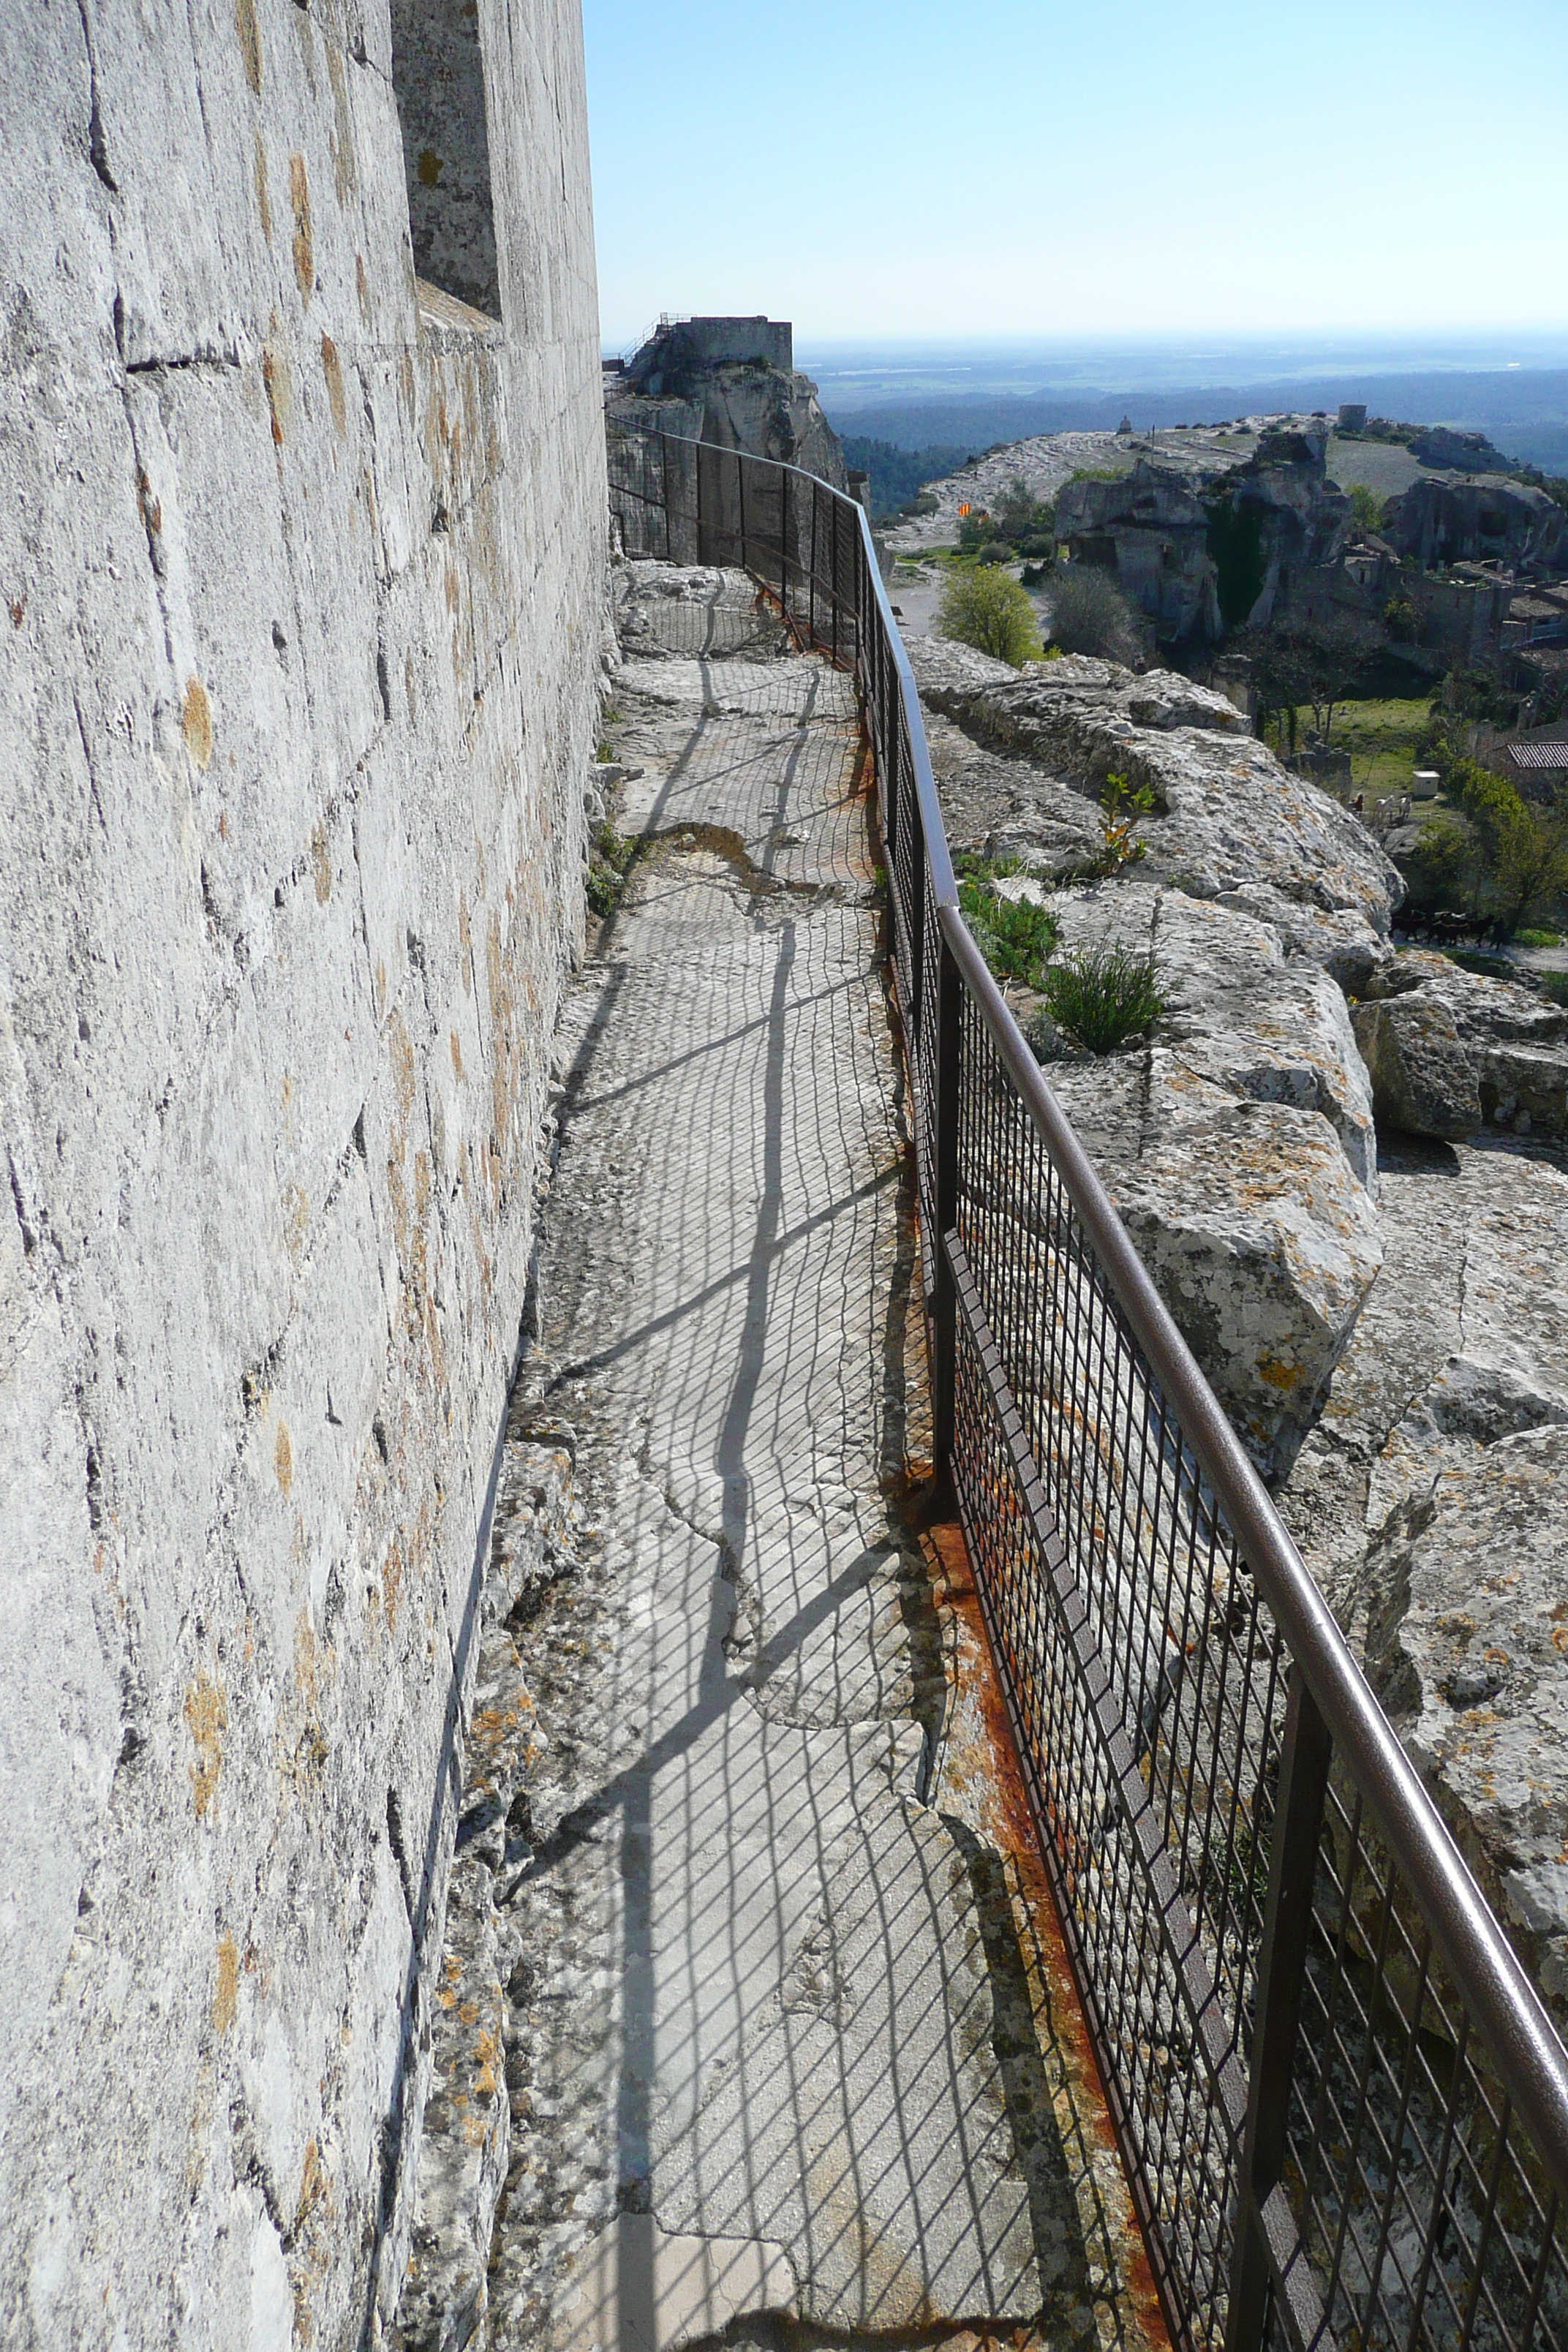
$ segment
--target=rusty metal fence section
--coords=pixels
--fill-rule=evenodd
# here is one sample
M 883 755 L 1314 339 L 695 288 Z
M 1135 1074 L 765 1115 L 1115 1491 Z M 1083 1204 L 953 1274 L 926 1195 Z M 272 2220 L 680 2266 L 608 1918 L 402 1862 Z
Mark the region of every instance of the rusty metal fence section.
M 1132 1247 L 962 920 L 913 684 L 862 510 L 847 497 L 787 466 L 662 435 L 618 431 L 609 418 L 611 505 L 627 553 L 747 571 L 806 645 L 854 670 L 874 756 L 888 866 L 890 940 L 911 1092 L 938 1479 L 951 1490 L 966 1538 L 1048 1869 L 1171 2333 L 1181 2352 L 1514 2352 L 1568 2344 L 1568 2056 Z

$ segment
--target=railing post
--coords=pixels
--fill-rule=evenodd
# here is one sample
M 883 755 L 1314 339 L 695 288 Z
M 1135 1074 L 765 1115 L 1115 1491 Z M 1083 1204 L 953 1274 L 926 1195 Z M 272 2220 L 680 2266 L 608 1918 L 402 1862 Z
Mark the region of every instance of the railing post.
M 809 597 L 809 641 L 815 650 L 816 642 L 816 602 L 817 532 L 817 520 L 820 494 L 817 485 L 814 480 L 811 491 L 811 519 Z
M 830 597 L 833 621 L 832 649 L 836 662 L 839 653 L 839 499 L 835 496 L 830 509 L 831 520 L 829 554 L 830 571 Z
M 936 1005 L 921 1004 L 920 1020 L 936 1018 L 933 1155 L 934 1233 L 921 1239 L 933 1259 L 930 1314 L 930 1362 L 931 1392 L 933 1487 L 927 1507 L 930 1516 L 948 1516 L 953 1505 L 952 1466 L 956 1366 L 956 1289 L 943 1236 L 957 1224 L 958 1205 L 960 1091 L 962 1079 L 962 978 L 939 920 Z M 914 884 L 924 895 L 925 878 L 922 872 Z
M 1270 2275 L 1265 2239 L 1265 2205 L 1282 2178 L 1301 1997 L 1312 1919 L 1312 1898 L 1332 1748 L 1331 1734 L 1298 1666 L 1291 1665 L 1250 2060 L 1247 2115 L 1240 2168 L 1225 2352 L 1261 2352 L 1268 2321 Z
M 695 477 L 696 495 L 696 547 L 695 561 L 700 565 L 706 563 L 703 481 L 704 467 L 703 463 L 704 445 L 700 442 L 694 446 L 692 461 Z

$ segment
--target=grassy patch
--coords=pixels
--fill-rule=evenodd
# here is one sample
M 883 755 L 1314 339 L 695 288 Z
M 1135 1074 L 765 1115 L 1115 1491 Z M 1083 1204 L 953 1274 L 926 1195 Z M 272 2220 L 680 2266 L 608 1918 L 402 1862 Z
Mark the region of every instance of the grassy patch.
M 1551 949 L 1562 944 L 1561 935 L 1555 931 L 1545 928 L 1527 927 L 1517 930 L 1514 935 L 1514 944 L 1533 949 Z
M 1415 765 L 1417 741 L 1431 723 L 1428 698 L 1345 700 L 1335 709 L 1331 737 L 1332 747 L 1350 751 L 1352 767 L 1352 790 L 1369 793 L 1401 794 L 1409 790 Z M 1310 706 L 1298 708 L 1298 741 L 1304 746 L 1311 740 L 1313 716 Z M 1289 748 L 1287 732 L 1279 723 L 1270 722 L 1265 740 L 1280 755 Z
M 1074 1041 L 1097 1054 L 1105 1054 L 1152 1025 L 1164 1006 L 1160 973 L 1153 956 L 1114 941 L 1069 954 L 1046 971 L 1043 987 L 1047 1006 L 1056 1025 Z
M 1056 918 L 1047 910 L 1027 900 L 1004 898 L 996 895 L 981 860 L 971 859 L 969 876 L 959 883 L 959 903 L 963 918 L 994 977 L 1037 989 L 1043 984 L 1047 961 L 1058 934 Z M 992 866 L 989 875 L 1007 869 Z

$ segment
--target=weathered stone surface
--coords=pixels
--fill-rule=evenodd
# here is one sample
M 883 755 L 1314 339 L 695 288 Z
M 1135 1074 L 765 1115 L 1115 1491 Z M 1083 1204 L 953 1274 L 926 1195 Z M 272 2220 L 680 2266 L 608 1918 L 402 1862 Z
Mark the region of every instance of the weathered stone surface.
M 552 1015 L 580 930 L 583 782 L 596 728 L 605 488 L 579 26 L 572 5 L 480 6 L 502 321 L 415 285 L 389 11 L 246 0 L 214 9 L 9 11 L 0 27 L 5 114 L 0 432 L 5 604 L 0 655 L 0 1798 L 6 1825 L 0 1943 L 8 1993 L 0 2052 L 0 2333 L 9 2346 L 344 2344 L 389 2310 L 405 2266 L 433 1952 L 454 1827 L 446 1743 L 473 1669 L 472 1567 L 524 1294 Z
M 1026 873 L 1052 880 L 1079 872 L 1100 856 L 1103 847 L 1103 825 L 1097 809 L 1084 795 L 1053 780 L 1030 762 L 1002 757 L 979 746 L 952 722 L 931 711 L 926 718 L 928 748 L 949 844 L 953 856 L 968 851 L 999 861 L 1016 860 Z
M 1356 1013 L 1357 1034 L 1374 1073 L 1380 1118 L 1417 1132 L 1451 1136 L 1472 1132 L 1482 1118 L 1521 1132 L 1568 1133 L 1568 1011 L 1517 984 L 1470 972 L 1442 956 L 1412 950 L 1385 963 L 1368 982 L 1369 1003 Z
M 1520 984 L 1471 971 L 1441 954 L 1412 948 L 1385 961 L 1365 992 L 1371 998 L 1394 999 L 1419 992 L 1447 1006 L 1461 1036 L 1483 1044 L 1506 1041 L 1542 1046 L 1568 1041 L 1568 1011 Z
M 1034 763 L 1047 776 L 1098 799 L 1110 774 L 1151 790 L 1156 810 L 1136 827 L 1146 852 L 1142 872 L 1202 898 L 1263 887 L 1327 915 L 1348 909 L 1383 938 L 1404 887 L 1397 870 L 1352 814 L 1305 780 L 1289 773 L 1265 747 L 1245 735 L 1246 719 L 1226 698 L 1169 672 L 1136 676 L 1114 664 L 1072 656 L 1009 673 L 963 649 L 916 639 L 910 652 L 922 699 L 984 746 Z
M 511 1811 L 534 1756 L 534 1706 L 523 1675 L 514 1629 L 570 1553 L 581 1513 L 572 1496 L 571 1459 L 558 1429 L 539 1444 L 537 1419 L 524 1408 L 510 1414 L 480 1612 L 479 1658 L 466 1725 L 456 1853 L 448 1885 L 441 1959 L 431 2008 L 431 2082 L 418 2147 L 417 2189 L 409 2257 L 393 2337 L 399 2352 L 453 2352 L 484 2328 L 489 2307 L 489 2268 L 496 2207 L 507 2175 L 510 2147 L 510 2105 L 505 2061 L 509 1974 L 516 1953 L 495 1895 L 510 1842 Z
M 1416 993 L 1388 1001 L 1358 1004 L 1353 1014 L 1356 1041 L 1371 1075 L 1374 1106 L 1379 1121 L 1396 1129 L 1437 1137 L 1461 1137 L 1474 1132 L 1482 1120 L 1473 1058 L 1462 1043 L 1447 1007 Z
M 1343 996 L 1323 970 L 1305 959 L 1285 959 L 1273 929 L 1237 913 L 1148 883 L 1126 880 L 1058 893 L 1046 900 L 1058 923 L 1058 953 L 1116 943 L 1155 957 L 1164 1000 L 1153 1039 L 1190 1070 L 1240 1097 L 1321 1113 L 1331 1127 L 1357 1179 L 1376 1196 L 1376 1155 L 1371 1092 Z
M 1156 1045 L 1145 1053 L 1054 1063 L 1047 1075 L 1085 1144 L 1180 1328 L 1260 1465 L 1278 1472 L 1292 1459 L 1379 1270 L 1383 1253 L 1375 1212 L 1326 1119 L 1316 1112 L 1240 1097 L 1188 1067 L 1177 1049 Z
M 781 2309 L 840 2331 L 1037 2321 L 1065 2345 L 1115 2327 L 1127 2285 L 1124 2249 L 1096 2247 L 1092 2291 L 1079 2189 L 1054 2111 L 1016 2105 L 1020 2030 L 1044 2071 L 1033 2018 L 993 1995 L 991 1952 L 1013 1932 L 967 1837 L 920 1797 L 944 1681 L 928 1580 L 887 1499 L 904 1440 L 900 1343 L 911 1268 L 889 1035 L 852 701 L 824 664 L 752 658 L 752 591 L 731 580 L 709 605 L 658 599 L 668 656 L 627 659 L 616 680 L 616 751 L 636 755 L 616 821 L 643 831 L 628 891 L 568 1003 L 559 1160 L 552 1187 L 530 1391 L 571 1419 L 585 1510 L 580 1559 L 515 1631 L 534 1703 L 530 1760 L 512 1794 L 501 1911 L 517 1960 L 507 1981 L 513 2139 L 505 2211 L 493 2245 L 489 2327 L 497 2347 L 672 2346 Z
M 1375 975 L 1393 955 L 1388 940 L 1359 909 L 1350 907 L 1325 908 L 1293 898 L 1270 883 L 1247 883 L 1219 894 L 1218 904 L 1270 926 L 1289 956 L 1303 956 L 1320 964 L 1348 996 L 1367 994 Z
M 1494 1905 L 1526 1958 L 1561 2024 L 1568 2024 L 1568 1600 L 1562 1571 L 1563 1504 L 1568 1486 L 1567 1399 L 1557 1403 L 1552 1425 L 1500 1434 L 1441 1468 L 1433 1486 L 1394 1514 L 1368 1555 L 1357 1599 L 1367 1618 L 1367 1667 Z

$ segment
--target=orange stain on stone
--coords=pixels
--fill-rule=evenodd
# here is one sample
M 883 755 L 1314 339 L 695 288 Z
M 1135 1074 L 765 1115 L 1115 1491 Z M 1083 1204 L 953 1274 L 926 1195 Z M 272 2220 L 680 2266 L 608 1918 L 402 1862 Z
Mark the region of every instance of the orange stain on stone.
M 321 337 L 321 362 L 328 390 L 330 406 L 334 428 L 341 436 L 346 431 L 346 407 L 342 369 L 335 343 L 324 332 Z
M 211 709 L 207 694 L 200 679 L 193 675 L 187 681 L 182 704 L 182 732 L 190 756 L 198 768 L 205 770 L 210 762 L 214 742 Z
M 289 156 L 289 188 L 294 224 L 292 252 L 296 278 L 303 298 L 308 301 L 314 288 L 313 243 L 307 169 L 303 156 L 296 152 Z
M 261 55 L 258 22 L 253 0 L 236 0 L 235 17 L 246 78 L 254 94 L 259 96 L 261 86 Z
M 194 1809 L 198 1821 L 205 1819 L 215 1803 L 221 1771 L 223 1737 L 227 1727 L 226 1697 L 222 1685 L 203 1671 L 199 1671 L 186 1692 L 183 1713 L 196 1749 L 196 1761 L 187 1768 L 192 1787 Z
M 291 1441 L 286 1425 L 280 1419 L 278 1424 L 274 1452 L 274 1467 L 278 1483 L 285 1497 L 290 1495 L 293 1471 Z
M 226 1932 L 217 1940 L 217 1977 L 211 2011 L 214 2030 L 220 2034 L 226 2033 L 234 2021 L 237 2010 L 238 1963 L 237 1950 L 233 1936 Z

